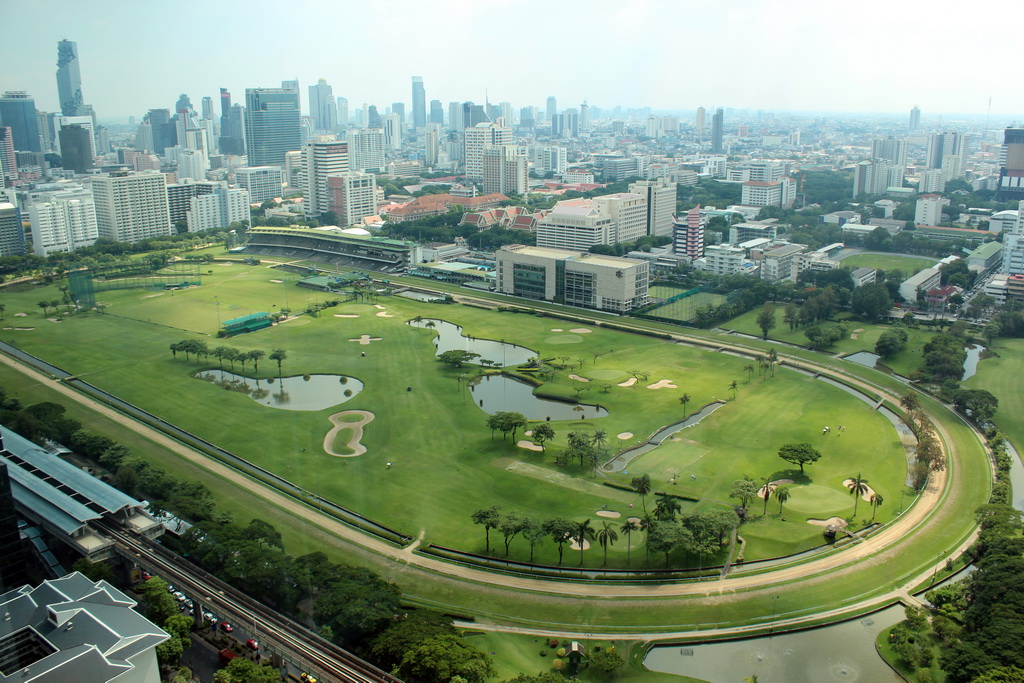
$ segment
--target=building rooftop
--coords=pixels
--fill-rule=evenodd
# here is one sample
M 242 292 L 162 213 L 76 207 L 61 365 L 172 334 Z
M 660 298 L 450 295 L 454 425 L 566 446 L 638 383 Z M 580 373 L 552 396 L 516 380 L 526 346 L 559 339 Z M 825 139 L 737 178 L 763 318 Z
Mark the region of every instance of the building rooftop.
M 1001 243 L 992 241 L 994 242 L 985 242 L 972 251 L 969 256 L 971 258 L 981 258 L 986 259 L 991 257 L 998 253 L 1003 249 L 1003 245 Z

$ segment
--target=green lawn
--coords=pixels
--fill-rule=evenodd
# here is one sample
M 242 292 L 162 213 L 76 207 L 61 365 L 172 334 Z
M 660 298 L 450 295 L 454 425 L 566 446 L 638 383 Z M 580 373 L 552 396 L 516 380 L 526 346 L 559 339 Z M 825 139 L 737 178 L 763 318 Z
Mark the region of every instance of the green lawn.
M 991 351 L 995 353 L 979 362 L 977 374 L 964 382 L 965 386 L 974 389 L 984 389 L 993 393 L 999 400 L 999 407 L 994 419 L 995 422 L 1019 452 L 1024 452 L 1024 425 L 1020 419 L 1024 405 L 1024 382 L 1021 382 L 1021 373 L 1024 369 L 1024 340 L 999 338 Z
M 847 320 L 848 335 L 823 351 L 827 352 L 846 355 L 860 351 L 874 352 L 874 347 L 880 335 L 890 327 L 886 324 L 861 322 L 847 314 L 837 314 L 835 321 Z M 882 362 L 898 374 L 906 376 L 915 371 L 923 364 L 922 358 L 923 348 L 935 333 L 929 329 L 917 327 L 908 329 L 908 344 L 903 350 Z M 769 339 L 804 346 L 809 344 L 802 327 L 791 331 L 783 319 L 785 305 L 776 305 L 775 309 L 776 327 L 769 332 Z M 756 308 L 726 322 L 720 326 L 725 329 L 761 337 L 761 330 L 757 324 L 757 317 L 762 309 Z
M 896 254 L 874 254 L 858 253 L 843 259 L 840 265 L 854 269 L 865 267 L 880 269 L 885 271 L 898 270 L 909 276 L 939 261 L 926 257 L 917 257 L 903 256 Z
M 685 322 L 692 320 L 696 315 L 697 309 L 704 305 L 719 306 L 728 299 L 724 295 L 706 292 L 699 293 L 668 303 L 646 312 L 647 314 L 678 321 Z

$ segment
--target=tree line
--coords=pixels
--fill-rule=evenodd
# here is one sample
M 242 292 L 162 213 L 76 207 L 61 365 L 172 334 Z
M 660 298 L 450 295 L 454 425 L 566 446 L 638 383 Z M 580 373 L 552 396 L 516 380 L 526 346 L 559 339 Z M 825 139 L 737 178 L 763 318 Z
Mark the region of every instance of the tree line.
M 265 357 L 277 363 L 279 376 L 282 372 L 282 363 L 287 357 L 287 352 L 283 349 L 274 349 L 269 354 L 259 349 L 243 351 L 227 346 L 217 346 L 211 349 L 207 341 L 200 339 L 187 339 L 169 344 L 169 349 L 172 353 L 172 357 L 176 359 L 179 352 L 184 353 L 186 362 L 190 361 L 190 356 L 194 356 L 198 360 L 200 356 L 207 361 L 211 355 L 219 361 L 220 369 L 223 369 L 224 361 L 228 361 L 233 372 L 235 362 L 240 362 L 243 373 L 247 362 L 253 362 L 254 372 L 258 373 L 258 362 Z

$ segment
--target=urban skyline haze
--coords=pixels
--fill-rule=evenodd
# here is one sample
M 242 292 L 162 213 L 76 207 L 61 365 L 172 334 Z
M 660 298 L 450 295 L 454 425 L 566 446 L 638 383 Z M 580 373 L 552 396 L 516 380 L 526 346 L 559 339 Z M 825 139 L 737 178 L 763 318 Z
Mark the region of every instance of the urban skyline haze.
M 770 110 L 887 113 L 904 117 L 916 103 L 926 117 L 985 116 L 990 96 L 993 118 L 1015 118 L 1024 108 L 1024 95 L 1001 80 L 994 54 L 988 67 L 979 66 L 990 51 L 998 20 L 1015 6 L 1004 0 L 988 4 L 984 14 L 956 16 L 956 52 L 944 38 L 955 18 L 940 7 L 898 2 L 826 3 L 804 0 L 783 4 L 758 0 L 726 4 L 642 0 L 626 3 L 598 0 L 583 7 L 575 3 L 445 0 L 439 3 L 365 3 L 301 0 L 286 7 L 267 1 L 213 3 L 185 0 L 174 4 L 170 14 L 196 14 L 200 21 L 175 22 L 166 8 L 112 0 L 89 6 L 52 0 L 5 4 L 0 11 L 8 28 L 0 48 L 6 68 L 0 72 L 0 90 L 27 90 L 41 110 L 60 111 L 55 79 L 57 42 L 64 38 L 78 43 L 84 96 L 102 120 L 141 117 L 148 109 L 171 107 L 179 93 L 188 93 L 194 103 L 226 86 L 240 103 L 247 87 L 274 87 L 287 78 L 300 80 L 304 111 L 308 111 L 305 88 L 323 78 L 353 106 L 411 101 L 410 76 L 423 76 L 427 100 L 512 102 L 516 106 L 543 106 L 547 95 L 557 96 L 560 110 L 585 101 L 601 107 L 621 106 L 686 111 L 701 105 Z

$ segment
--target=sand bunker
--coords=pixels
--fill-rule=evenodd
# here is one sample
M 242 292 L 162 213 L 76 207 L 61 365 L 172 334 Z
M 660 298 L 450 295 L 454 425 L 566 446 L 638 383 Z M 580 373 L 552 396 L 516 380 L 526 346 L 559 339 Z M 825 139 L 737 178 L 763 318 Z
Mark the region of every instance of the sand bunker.
M 337 457 L 353 457 L 367 453 L 367 449 L 361 443 L 364 426 L 373 420 L 375 416 L 372 412 L 359 410 L 350 410 L 333 414 L 328 418 L 333 427 L 324 438 L 323 447 L 327 454 Z M 333 452 L 332 447 L 339 431 L 348 428 L 354 431 L 346 445 L 354 452 L 348 454 L 341 454 Z M 359 421 L 352 422 L 342 421 L 343 416 L 361 416 Z
M 13 329 L 16 331 L 31 331 L 35 329 L 34 327 L 17 327 Z
M 623 387 L 630 387 L 637 383 L 637 378 L 632 377 L 627 380 L 623 382 L 618 384 L 618 386 Z
M 789 479 L 781 479 L 770 482 L 768 486 L 773 490 L 779 486 L 784 485 L 793 484 L 795 480 Z M 764 491 L 765 487 L 763 485 L 758 491 L 757 496 L 763 500 L 764 496 Z
M 638 524 L 642 521 L 640 517 L 630 517 L 626 520 L 637 524 Z
M 650 389 L 655 390 L 663 388 L 679 388 L 671 381 L 673 380 L 663 379 L 655 383 L 648 385 L 647 388 Z
M 867 484 L 863 484 L 866 490 L 861 496 L 862 500 L 870 502 L 871 498 L 875 493 L 873 489 L 869 486 Z M 848 488 L 854 480 L 852 479 L 845 479 L 843 482 L 843 486 Z
M 152 298 L 154 297 L 163 296 L 165 292 L 161 292 L 159 293 L 146 295 L 141 298 L 145 299 Z
M 574 374 L 569 374 L 568 377 L 573 380 L 575 380 L 581 382 L 589 382 L 591 381 L 587 378 Z
M 18 312 L 14 314 L 17 317 L 27 317 L 28 315 L 27 313 L 23 312 Z
M 592 332 L 590 329 L 584 328 L 572 328 L 568 331 L 577 334 L 588 334 Z
M 574 538 L 570 542 L 569 547 L 571 550 L 580 551 L 580 547 Z M 583 550 L 587 550 L 591 547 L 588 540 L 584 539 L 583 542 Z
M 375 314 L 377 315 L 375 316 L 380 317 L 387 318 L 391 318 L 395 317 L 394 315 L 386 313 L 385 311 L 381 311 Z
M 348 339 L 351 342 L 357 342 L 361 345 L 368 345 L 372 342 L 377 341 L 381 341 L 383 338 L 373 337 L 367 334 L 364 334 L 357 338 Z
M 847 521 L 838 517 L 832 517 L 825 520 L 813 519 L 809 519 L 806 521 L 810 524 L 823 527 L 834 526 L 844 528 L 848 525 Z
M 386 308 L 386 306 L 378 304 L 374 304 L 374 307 L 380 310 L 385 310 Z
M 563 328 L 551 328 L 550 332 L 562 332 L 564 331 Z
M 626 440 L 631 438 L 635 435 L 631 432 L 622 432 L 617 435 L 617 438 L 621 440 Z
M 279 283 L 277 284 L 283 283 L 283 280 L 277 279 L 271 279 L 270 282 L 275 283 Z
M 63 321 L 57 318 L 47 318 L 47 320 L 53 323 L 59 323 Z
M 517 446 L 524 449 L 537 452 L 543 452 L 543 447 L 536 444 L 531 441 L 527 440 L 520 440 L 517 442 Z
M 334 314 L 334 317 L 341 318 L 356 318 L 361 317 L 357 314 Z
M 616 519 L 621 517 L 621 513 L 616 511 L 606 510 L 598 510 L 596 513 L 597 516 Z

